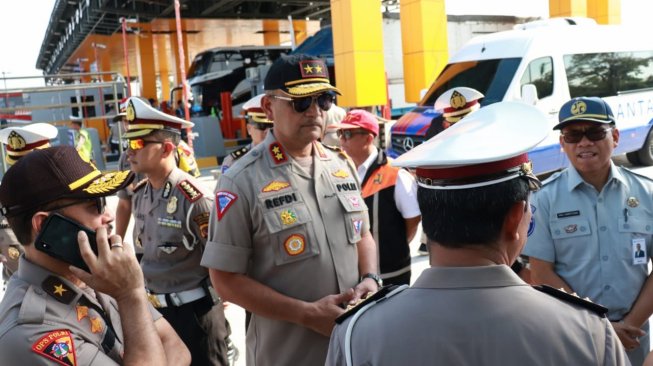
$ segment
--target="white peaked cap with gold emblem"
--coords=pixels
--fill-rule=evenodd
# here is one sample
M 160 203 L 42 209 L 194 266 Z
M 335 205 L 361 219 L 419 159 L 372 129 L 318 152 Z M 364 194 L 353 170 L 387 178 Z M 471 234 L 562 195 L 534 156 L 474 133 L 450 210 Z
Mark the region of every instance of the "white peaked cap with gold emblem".
M 537 189 L 541 184 L 533 174 L 527 151 L 545 139 L 550 130 L 546 116 L 536 108 L 519 102 L 500 102 L 480 109 L 422 144 L 402 155 L 392 162 L 394 166 L 416 168 L 418 186 L 431 189 L 465 189 L 490 185 L 520 177 L 527 177 L 532 189 Z
M 6 162 L 12 165 L 21 157 L 35 149 L 42 149 L 50 146 L 49 141 L 58 136 L 58 131 L 56 127 L 47 123 L 35 123 L 29 125 L 8 127 L 0 130 L 0 142 L 6 146 L 7 153 Z
M 246 116 L 250 118 L 250 122 L 257 123 L 266 123 L 270 124 L 274 122 L 266 118 L 266 114 L 262 108 L 262 97 L 266 94 L 262 93 L 250 99 L 242 105 L 242 109 Z
M 456 122 L 470 113 L 480 108 L 479 100 L 485 96 L 483 94 L 474 89 L 466 87 L 456 87 L 448 90 L 438 97 L 433 108 L 442 113 L 443 117 L 448 121 L 452 123 Z
M 152 107 L 147 100 L 139 97 L 130 97 L 127 102 L 127 106 L 125 111 L 128 124 L 128 131 L 123 135 L 123 139 L 130 139 L 145 136 L 156 130 L 165 130 L 180 133 L 182 128 L 188 128 L 194 126 L 194 123 L 162 112 Z

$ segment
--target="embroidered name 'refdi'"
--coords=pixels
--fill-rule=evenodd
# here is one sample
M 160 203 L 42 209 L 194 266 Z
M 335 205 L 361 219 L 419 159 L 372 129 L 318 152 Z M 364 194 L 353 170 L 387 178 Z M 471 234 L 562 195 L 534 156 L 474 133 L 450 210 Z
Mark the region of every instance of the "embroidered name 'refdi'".
M 564 218 L 568 217 L 579 216 L 580 215 L 580 211 L 576 210 L 577 211 L 572 211 L 557 213 L 557 218 Z

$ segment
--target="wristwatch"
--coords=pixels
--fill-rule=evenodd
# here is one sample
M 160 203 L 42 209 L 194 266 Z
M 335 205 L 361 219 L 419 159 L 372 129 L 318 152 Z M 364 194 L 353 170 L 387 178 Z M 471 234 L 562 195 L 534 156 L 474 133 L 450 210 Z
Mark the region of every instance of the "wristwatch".
M 383 281 L 380 276 L 374 273 L 366 273 L 360 277 L 360 281 L 358 282 L 362 282 L 364 279 L 369 278 L 373 279 L 377 284 L 380 289 L 383 285 Z

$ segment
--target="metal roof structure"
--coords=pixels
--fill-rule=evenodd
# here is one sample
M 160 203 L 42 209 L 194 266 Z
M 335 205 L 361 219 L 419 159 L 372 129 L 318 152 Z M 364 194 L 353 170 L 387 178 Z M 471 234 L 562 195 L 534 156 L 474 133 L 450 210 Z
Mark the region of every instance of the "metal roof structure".
M 36 63 L 36 68 L 41 69 L 47 74 L 57 73 L 63 68 L 66 61 L 89 34 L 110 35 L 121 31 L 120 18 L 137 18 L 139 22 L 149 22 L 155 19 L 175 18 L 174 0 L 56 0 L 53 10 Z M 294 19 L 323 20 L 330 24 L 330 0 L 179 0 L 182 18 L 191 19 L 286 19 L 290 16 Z M 382 0 L 383 5 L 387 7 L 398 7 L 398 0 Z

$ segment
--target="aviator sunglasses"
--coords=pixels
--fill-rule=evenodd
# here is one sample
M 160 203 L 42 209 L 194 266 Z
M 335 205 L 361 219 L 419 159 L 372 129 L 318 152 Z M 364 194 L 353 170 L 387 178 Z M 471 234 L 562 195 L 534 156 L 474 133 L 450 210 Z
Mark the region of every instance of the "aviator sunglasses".
M 142 149 L 149 144 L 155 144 L 153 143 L 162 144 L 165 142 L 159 141 L 150 141 L 142 139 L 130 139 L 129 142 L 129 148 L 132 150 L 138 150 Z
M 298 113 L 304 113 L 312 104 L 315 100 L 320 109 L 324 111 L 328 111 L 331 107 L 333 103 L 335 98 L 332 94 L 328 93 L 322 93 L 322 94 L 311 96 L 295 98 L 273 95 L 271 96 L 277 99 L 282 100 L 290 102 L 294 110 Z
M 582 140 L 583 136 L 587 137 L 589 141 L 599 141 L 603 139 L 607 136 L 608 131 L 612 130 L 612 128 L 606 128 L 606 129 L 598 127 L 599 128 L 591 128 L 584 131 L 580 130 L 572 130 L 562 134 L 563 140 L 567 143 L 577 143 Z

